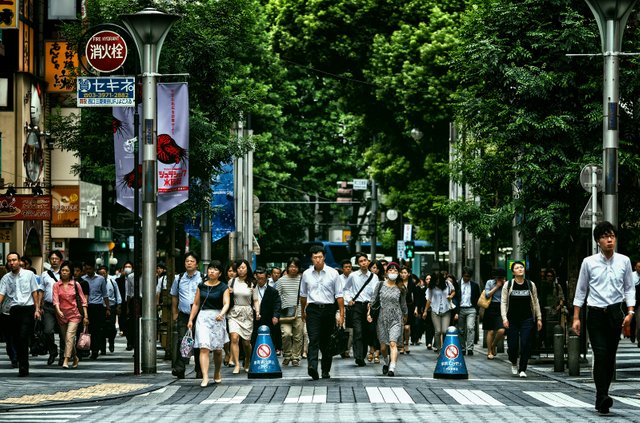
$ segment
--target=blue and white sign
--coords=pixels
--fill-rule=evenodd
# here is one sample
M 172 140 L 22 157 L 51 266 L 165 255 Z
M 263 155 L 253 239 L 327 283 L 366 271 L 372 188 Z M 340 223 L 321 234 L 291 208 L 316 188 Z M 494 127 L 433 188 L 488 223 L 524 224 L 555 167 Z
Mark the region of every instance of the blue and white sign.
M 128 107 L 135 106 L 135 77 L 131 76 L 112 76 L 108 77 L 77 77 L 77 107 Z

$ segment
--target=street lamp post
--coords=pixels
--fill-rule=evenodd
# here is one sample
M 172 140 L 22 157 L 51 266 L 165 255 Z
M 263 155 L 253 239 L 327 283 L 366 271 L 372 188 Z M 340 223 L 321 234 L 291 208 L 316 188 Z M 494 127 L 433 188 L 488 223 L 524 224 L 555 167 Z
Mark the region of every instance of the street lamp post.
M 143 192 L 142 197 L 143 206 L 142 213 L 143 228 L 142 235 L 142 311 L 141 368 L 143 373 L 156 373 L 156 312 L 155 297 L 157 236 L 156 231 L 157 207 L 157 171 L 156 118 L 156 79 L 161 48 L 168 32 L 178 16 L 166 14 L 152 8 L 146 8 L 138 13 L 122 16 L 123 23 L 134 39 L 140 61 L 142 73 L 143 96 L 142 179 Z
M 619 106 L 619 56 L 625 26 L 631 12 L 637 0 L 586 0 L 596 19 L 601 37 L 601 45 L 604 58 L 603 114 L 603 166 L 604 182 L 603 209 L 604 219 L 617 227 L 618 221 L 618 199 L 617 195 L 618 175 L 618 154 L 619 132 L 618 124 Z

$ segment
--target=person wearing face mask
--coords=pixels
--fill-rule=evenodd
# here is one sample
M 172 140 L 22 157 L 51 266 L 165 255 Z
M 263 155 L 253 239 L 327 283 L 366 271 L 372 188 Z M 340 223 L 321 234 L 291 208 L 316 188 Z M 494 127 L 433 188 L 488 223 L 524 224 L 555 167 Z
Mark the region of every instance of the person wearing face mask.
M 387 271 L 385 279 L 377 286 L 370 306 L 368 310 L 367 319 L 370 323 L 374 321 L 371 315 L 371 309 L 380 308 L 376 326 L 378 339 L 380 343 L 380 348 L 384 361 L 382 371 L 383 375 L 394 376 L 398 357 L 398 343 L 402 342 L 404 322 L 407 320 L 408 310 L 406 299 L 406 288 L 399 278 L 400 267 L 397 263 L 393 262 L 387 266 Z

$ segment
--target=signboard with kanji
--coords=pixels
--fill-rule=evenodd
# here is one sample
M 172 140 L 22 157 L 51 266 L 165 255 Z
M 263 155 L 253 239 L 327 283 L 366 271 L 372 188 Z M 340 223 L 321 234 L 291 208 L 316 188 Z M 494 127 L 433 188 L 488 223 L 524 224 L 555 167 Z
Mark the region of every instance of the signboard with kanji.
M 88 64 L 96 70 L 100 72 L 107 73 L 113 72 L 119 68 L 124 64 L 127 57 L 127 46 L 122 36 L 113 31 L 105 30 L 97 32 L 88 41 L 85 48 L 85 54 Z
M 118 77 L 77 77 L 77 107 L 130 107 L 135 106 L 135 77 L 130 76 Z
M 80 221 L 80 188 L 77 184 L 76 186 L 55 186 L 51 188 L 52 202 L 52 214 L 51 225 L 54 227 L 79 227 Z
M 50 220 L 51 216 L 51 197 L 47 195 L 36 196 L 36 195 L 17 195 L 0 195 L 0 221 L 43 220 Z
M 18 4 L 18 0 L 0 0 L 0 30 L 9 29 L 11 28 L 14 29 L 18 28 L 18 21 L 19 23 L 18 14 L 19 9 Z
M 78 58 L 77 53 L 72 50 L 66 41 L 60 40 L 55 41 L 45 41 L 45 79 L 47 82 L 47 92 L 51 93 L 62 92 L 73 92 L 76 87 L 75 77 L 73 75 L 74 71 L 78 66 Z

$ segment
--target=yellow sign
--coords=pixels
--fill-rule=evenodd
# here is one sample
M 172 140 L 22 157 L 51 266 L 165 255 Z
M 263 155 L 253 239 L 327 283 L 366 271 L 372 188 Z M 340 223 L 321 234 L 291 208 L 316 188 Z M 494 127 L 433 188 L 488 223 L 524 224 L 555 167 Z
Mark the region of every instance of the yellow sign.
M 51 93 L 56 92 L 73 92 L 76 88 L 76 82 L 75 71 L 78 66 L 78 58 L 77 53 L 72 50 L 66 41 L 60 40 L 56 41 L 45 41 L 45 79 L 48 83 L 47 92 Z
M 18 4 L 18 0 L 0 0 L 0 30 L 7 29 L 17 29 L 19 20 L 18 17 L 18 13 L 19 9 Z

